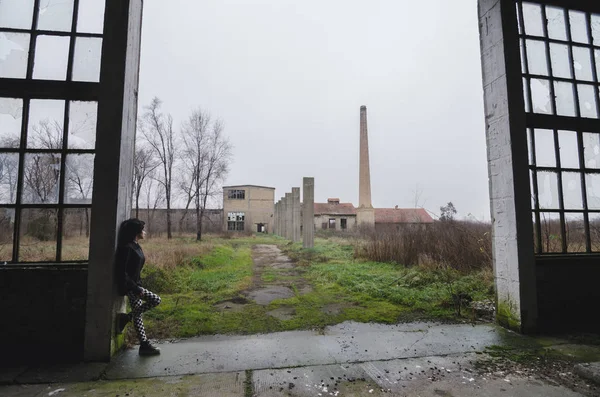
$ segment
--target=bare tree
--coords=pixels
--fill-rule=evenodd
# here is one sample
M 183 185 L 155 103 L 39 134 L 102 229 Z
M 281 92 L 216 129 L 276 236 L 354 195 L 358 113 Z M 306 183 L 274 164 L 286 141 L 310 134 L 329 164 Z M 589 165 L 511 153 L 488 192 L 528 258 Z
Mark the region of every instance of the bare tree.
M 7 203 L 14 203 L 16 198 L 17 176 L 19 157 L 17 153 L 0 153 L 0 202 Z M 5 148 L 10 148 L 14 149 L 19 147 L 19 138 L 7 136 L 0 140 L 0 147 Z
M 144 183 L 149 176 L 154 174 L 154 170 L 161 164 L 153 157 L 153 152 L 151 149 L 143 147 L 137 147 L 134 154 L 134 162 L 133 189 L 134 197 L 135 217 L 139 219 L 139 205 L 140 197 Z
M 151 147 L 158 160 L 161 171 L 160 175 L 157 179 L 164 189 L 166 205 L 167 229 L 167 238 L 172 239 L 171 209 L 172 191 L 173 180 L 172 174 L 175 161 L 176 139 L 171 115 L 166 115 L 161 112 L 161 102 L 159 98 L 155 97 L 147 108 L 142 119 L 142 134 L 145 140 Z

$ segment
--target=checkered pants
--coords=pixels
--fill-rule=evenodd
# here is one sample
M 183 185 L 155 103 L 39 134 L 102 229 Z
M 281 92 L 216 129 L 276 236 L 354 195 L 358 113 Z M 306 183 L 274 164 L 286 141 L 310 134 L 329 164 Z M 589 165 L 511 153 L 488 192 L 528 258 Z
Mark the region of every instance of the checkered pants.
M 147 339 L 142 318 L 142 313 L 161 304 L 161 298 L 157 295 L 141 287 L 141 295 L 136 293 L 135 291 L 130 291 L 128 294 L 132 310 L 130 314 L 132 321 L 140 342 L 145 342 Z

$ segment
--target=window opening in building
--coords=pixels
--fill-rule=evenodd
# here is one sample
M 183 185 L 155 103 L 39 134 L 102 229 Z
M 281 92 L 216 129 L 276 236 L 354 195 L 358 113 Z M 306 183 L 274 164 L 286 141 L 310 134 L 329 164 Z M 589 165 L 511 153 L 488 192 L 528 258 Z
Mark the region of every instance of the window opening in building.
M 245 190 L 241 190 L 237 189 L 235 190 L 229 190 L 228 193 L 228 199 L 245 199 Z
M 347 220 L 346 218 L 342 218 L 340 221 L 340 225 L 341 229 L 346 229 L 347 227 Z
M 521 55 L 522 77 L 527 126 L 532 217 L 534 230 L 535 251 L 537 255 L 557 253 L 600 253 L 600 15 L 535 3 L 518 1 L 517 5 Z
M 245 213 L 241 212 L 229 212 L 228 214 L 228 218 L 227 227 L 228 231 L 244 231 L 244 229 Z
M 328 224 L 329 229 L 336 229 L 336 219 L 334 218 L 330 218 Z

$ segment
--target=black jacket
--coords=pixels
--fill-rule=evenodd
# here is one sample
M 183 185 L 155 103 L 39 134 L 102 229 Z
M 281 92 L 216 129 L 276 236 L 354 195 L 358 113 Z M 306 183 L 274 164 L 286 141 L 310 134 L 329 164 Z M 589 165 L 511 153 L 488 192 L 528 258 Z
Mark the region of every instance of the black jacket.
M 141 248 L 135 241 L 126 245 L 117 247 L 116 260 L 116 274 L 118 285 L 120 295 L 125 295 L 130 292 L 140 293 L 142 285 L 140 275 L 145 262 L 145 257 Z

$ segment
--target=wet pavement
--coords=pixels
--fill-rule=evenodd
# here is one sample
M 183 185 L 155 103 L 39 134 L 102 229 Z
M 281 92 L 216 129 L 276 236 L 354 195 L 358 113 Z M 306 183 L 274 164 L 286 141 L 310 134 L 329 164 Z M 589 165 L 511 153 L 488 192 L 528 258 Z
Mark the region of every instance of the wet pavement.
M 135 349 L 124 351 L 109 364 L 88 364 L 47 368 L 18 368 L 3 372 L 2 382 L 14 384 L 0 387 L 0 396 L 112 397 L 161 396 L 237 396 L 241 397 L 320 396 L 541 396 L 555 397 L 594 396 L 593 392 L 579 394 L 557 383 L 527 375 L 497 373 L 493 374 L 477 371 L 476 364 L 485 355 L 485 348 L 508 345 L 526 349 L 537 344 L 533 339 L 517 335 L 492 325 L 449 325 L 429 323 L 417 323 L 393 325 L 365 324 L 348 322 L 319 331 L 304 331 L 245 336 L 210 336 L 160 344 L 162 355 L 154 357 L 140 357 Z M 554 340 L 557 350 L 569 346 L 559 340 Z

